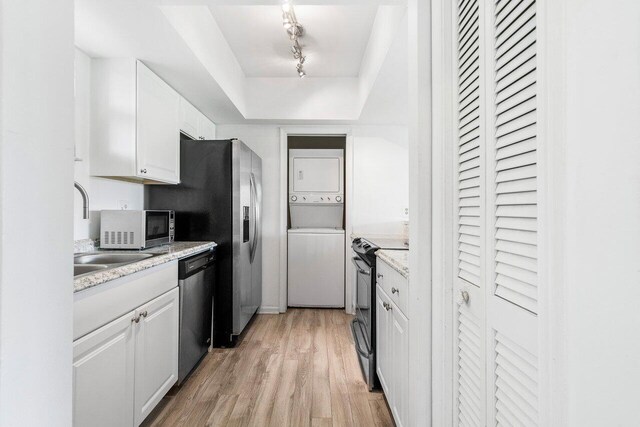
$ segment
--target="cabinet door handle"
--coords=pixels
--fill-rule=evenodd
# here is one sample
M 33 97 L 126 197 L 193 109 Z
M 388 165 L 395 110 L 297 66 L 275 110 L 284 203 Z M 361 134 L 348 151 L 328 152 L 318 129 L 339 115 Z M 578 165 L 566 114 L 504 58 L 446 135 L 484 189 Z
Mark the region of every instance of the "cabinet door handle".
M 379 273 L 377 273 L 377 278 L 383 278 L 383 274 Z
M 392 290 L 392 294 L 398 294 L 399 296 L 399 289 L 398 289 L 394 287 L 392 287 L 391 292 Z
M 147 169 L 142 169 L 141 168 L 140 173 L 142 173 L 146 174 L 147 173 Z
M 387 311 L 392 310 L 392 306 L 389 304 L 385 302 L 383 304 L 384 307 Z
M 139 323 L 140 319 L 140 315 L 136 316 L 134 316 L 131 320 L 132 323 Z
M 144 311 L 140 314 L 141 317 L 145 317 L 146 318 L 148 314 L 148 313 L 146 310 Z

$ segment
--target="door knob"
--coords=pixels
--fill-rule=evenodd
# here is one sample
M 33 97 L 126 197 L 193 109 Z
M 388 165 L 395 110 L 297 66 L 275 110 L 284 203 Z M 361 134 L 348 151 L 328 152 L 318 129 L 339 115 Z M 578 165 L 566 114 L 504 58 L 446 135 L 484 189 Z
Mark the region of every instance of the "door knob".
M 462 302 L 463 302 L 468 305 L 470 300 L 470 296 L 468 292 L 466 290 L 462 290 L 461 292 L 461 296 Z

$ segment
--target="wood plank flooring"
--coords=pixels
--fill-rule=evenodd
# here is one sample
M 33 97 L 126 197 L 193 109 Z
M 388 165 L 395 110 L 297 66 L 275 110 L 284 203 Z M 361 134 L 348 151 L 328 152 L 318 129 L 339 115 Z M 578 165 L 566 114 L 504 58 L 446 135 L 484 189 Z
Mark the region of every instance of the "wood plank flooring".
M 174 387 L 144 422 L 142 426 L 313 426 L 394 426 L 387 404 L 381 392 L 368 392 L 358 362 L 349 326 L 352 317 L 340 310 L 322 309 L 289 309 L 285 315 L 258 315 L 248 328 L 237 347 L 232 349 L 216 349 L 208 355 L 182 387 Z

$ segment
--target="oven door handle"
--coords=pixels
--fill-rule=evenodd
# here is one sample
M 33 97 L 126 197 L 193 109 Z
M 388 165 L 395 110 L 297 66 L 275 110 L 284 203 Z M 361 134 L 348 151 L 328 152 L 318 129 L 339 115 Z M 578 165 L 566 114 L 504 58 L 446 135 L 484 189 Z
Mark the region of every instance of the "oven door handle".
M 371 275 L 370 271 L 363 270 L 358 264 L 358 261 L 361 259 L 358 257 L 354 257 L 353 256 L 352 261 L 356 268 L 359 273 L 361 274 L 370 276 Z
M 361 328 L 360 323 L 357 319 L 353 319 L 351 323 L 351 328 L 354 340 L 354 345 L 358 353 L 363 357 L 367 359 L 369 359 L 371 352 L 370 350 L 368 351 L 363 350 L 360 346 L 360 341 L 357 336 L 356 329 L 356 324 L 358 325 L 357 327 L 359 328 L 362 335 L 364 336 L 364 335 Z

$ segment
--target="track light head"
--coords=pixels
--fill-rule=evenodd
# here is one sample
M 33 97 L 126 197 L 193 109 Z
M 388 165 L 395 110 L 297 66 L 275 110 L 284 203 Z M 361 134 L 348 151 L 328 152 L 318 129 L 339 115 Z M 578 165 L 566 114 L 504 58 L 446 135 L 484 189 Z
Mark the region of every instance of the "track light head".
M 306 59 L 303 55 L 302 48 L 297 39 L 302 36 L 304 32 L 303 26 L 297 22 L 295 12 L 289 0 L 284 0 L 282 7 L 283 15 L 282 13 L 283 25 L 289 37 L 293 42 L 291 49 L 294 59 L 298 60 L 296 67 L 299 77 L 302 78 L 307 75 L 303 69 L 303 65 Z

